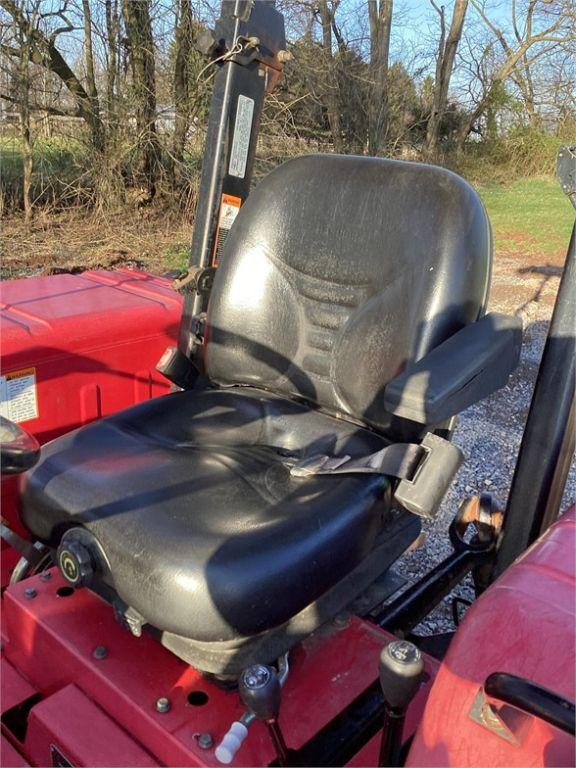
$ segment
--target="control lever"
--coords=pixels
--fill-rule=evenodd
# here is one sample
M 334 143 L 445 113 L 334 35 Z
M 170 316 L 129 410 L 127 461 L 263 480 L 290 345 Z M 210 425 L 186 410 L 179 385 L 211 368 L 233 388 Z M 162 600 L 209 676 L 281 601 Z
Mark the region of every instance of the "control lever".
M 389 643 L 382 651 L 380 657 L 379 674 L 385 705 L 382 738 L 378 766 L 399 766 L 405 717 L 408 706 L 417 692 L 423 677 L 424 665 L 422 654 L 414 644 L 405 640 L 399 640 Z
M 276 751 L 277 760 L 280 766 L 288 766 L 288 751 L 278 721 L 280 707 L 281 689 L 280 681 L 276 672 L 272 667 L 260 664 L 256 664 L 247 668 L 240 677 L 239 684 L 239 692 L 244 705 L 260 720 L 266 724 Z

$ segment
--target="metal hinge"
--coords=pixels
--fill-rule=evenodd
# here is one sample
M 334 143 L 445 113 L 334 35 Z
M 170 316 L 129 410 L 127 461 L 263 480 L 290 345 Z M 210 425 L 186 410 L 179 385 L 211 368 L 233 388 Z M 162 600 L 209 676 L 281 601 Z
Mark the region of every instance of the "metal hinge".
M 216 270 L 214 267 L 199 267 L 195 266 L 189 268 L 174 279 L 172 286 L 175 290 L 181 293 L 195 293 L 199 295 L 208 295 L 211 291 Z

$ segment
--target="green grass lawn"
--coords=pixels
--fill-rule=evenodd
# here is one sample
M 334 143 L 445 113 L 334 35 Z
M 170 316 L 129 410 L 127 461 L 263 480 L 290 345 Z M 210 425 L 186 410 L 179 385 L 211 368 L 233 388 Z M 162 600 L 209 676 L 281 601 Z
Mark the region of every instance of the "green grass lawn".
M 568 198 L 564 195 L 558 182 L 553 179 L 542 179 L 535 178 L 518 180 L 507 186 L 502 186 L 493 184 L 479 187 L 479 192 L 487 208 L 494 230 L 495 250 L 514 254 L 541 254 L 554 255 L 566 251 L 574 219 L 574 211 Z

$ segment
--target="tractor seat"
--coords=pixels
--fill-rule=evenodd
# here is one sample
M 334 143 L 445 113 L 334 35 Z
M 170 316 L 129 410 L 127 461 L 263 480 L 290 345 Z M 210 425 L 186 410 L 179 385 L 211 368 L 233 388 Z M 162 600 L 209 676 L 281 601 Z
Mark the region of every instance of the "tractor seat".
M 162 397 L 85 427 L 45 446 L 40 464 L 27 475 L 22 501 L 22 520 L 36 537 L 56 548 L 62 539 L 97 550 L 96 563 L 78 561 L 90 586 L 106 596 L 136 635 L 144 622 L 158 630 L 162 643 L 202 670 L 235 674 L 252 661 L 269 662 L 357 597 L 404 552 L 420 531 L 419 519 L 406 511 L 391 511 L 391 481 L 383 475 L 291 476 L 290 462 L 319 453 L 363 457 L 393 442 L 417 442 L 440 425 L 401 417 L 387 410 L 383 388 L 402 371 L 484 315 L 492 260 L 490 228 L 483 206 L 473 189 L 453 173 L 430 166 L 372 158 L 313 155 L 289 161 L 266 177 L 243 205 L 227 240 L 215 278 L 207 314 L 202 363 L 208 386 Z
M 94 536 L 102 550 L 100 570 L 122 600 L 157 628 L 200 642 L 228 641 L 259 633 L 288 621 L 357 566 L 368 553 L 389 519 L 390 481 L 379 475 L 318 476 L 311 481 L 290 475 L 290 462 L 320 452 L 365 455 L 381 448 L 386 442 L 371 432 L 263 391 L 244 389 L 189 391 L 154 399 L 54 441 L 43 452 L 42 461 L 25 486 L 24 522 L 39 538 L 57 548 L 65 529 L 80 525 Z M 410 525 L 411 536 L 418 534 L 418 525 Z M 411 539 L 400 541 L 405 549 Z

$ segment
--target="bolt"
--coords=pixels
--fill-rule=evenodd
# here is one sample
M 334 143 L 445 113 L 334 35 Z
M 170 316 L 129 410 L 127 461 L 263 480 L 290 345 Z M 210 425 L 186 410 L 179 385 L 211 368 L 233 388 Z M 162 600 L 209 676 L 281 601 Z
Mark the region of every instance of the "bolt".
M 24 594 L 26 599 L 32 599 L 36 597 L 37 593 L 36 589 L 29 587 L 30 588 L 26 588 Z
M 214 741 L 213 736 L 208 733 L 200 733 L 197 738 L 198 744 L 201 749 L 208 749 L 212 748 Z
M 156 710 L 160 713 L 165 713 L 170 710 L 171 706 L 169 699 L 165 697 L 160 697 L 156 702 L 155 706 Z
M 49 571 L 45 571 L 40 574 L 40 580 L 44 582 L 51 580 L 53 574 Z
M 106 647 L 102 645 L 98 645 L 94 650 L 93 653 L 93 657 L 96 659 L 101 660 L 107 657 L 108 653 L 108 651 Z
M 333 621 L 336 627 L 340 629 L 343 629 L 349 626 L 351 618 L 350 614 L 346 612 L 342 612 L 339 614 L 337 614 Z

